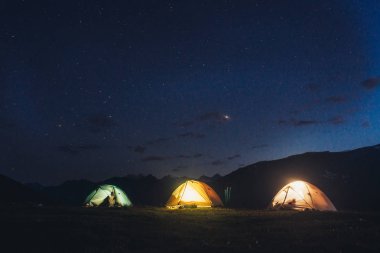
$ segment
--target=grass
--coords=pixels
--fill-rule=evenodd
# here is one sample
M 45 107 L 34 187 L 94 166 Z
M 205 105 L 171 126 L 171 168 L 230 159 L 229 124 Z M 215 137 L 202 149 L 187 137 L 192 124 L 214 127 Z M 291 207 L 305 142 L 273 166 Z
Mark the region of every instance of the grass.
M 380 252 L 380 213 L 340 212 L 336 213 L 324 212 L 259 211 L 253 210 L 218 209 L 196 209 L 170 210 L 162 208 L 142 208 L 120 209 L 94 208 L 0 208 L 1 245 L 0 252 L 203 252 L 348 252 Z

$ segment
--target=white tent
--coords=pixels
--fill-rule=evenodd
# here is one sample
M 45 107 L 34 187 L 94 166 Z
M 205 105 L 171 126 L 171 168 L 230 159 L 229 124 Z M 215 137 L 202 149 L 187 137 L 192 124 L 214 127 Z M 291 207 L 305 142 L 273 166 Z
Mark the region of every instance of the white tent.
M 111 205 L 105 201 L 112 196 L 114 198 L 113 202 L 116 202 L 112 205 L 125 207 L 132 206 L 131 202 L 127 196 L 124 191 L 123 191 L 119 188 L 113 185 L 102 185 L 90 193 L 87 197 L 85 201 L 85 205 L 90 207 L 97 206 L 106 205 L 104 206 L 108 206 Z
M 303 181 L 295 181 L 286 185 L 276 194 L 271 203 L 270 208 L 275 209 L 289 209 L 302 211 L 305 210 L 336 211 L 337 211 L 335 207 L 328 197 L 317 187 L 307 182 Z

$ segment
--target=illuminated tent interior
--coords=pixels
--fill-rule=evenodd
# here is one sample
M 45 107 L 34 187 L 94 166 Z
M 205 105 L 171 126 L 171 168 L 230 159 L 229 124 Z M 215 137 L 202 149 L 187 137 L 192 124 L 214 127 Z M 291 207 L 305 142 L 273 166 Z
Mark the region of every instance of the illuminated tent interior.
M 89 194 L 86 199 L 84 204 L 89 207 L 100 206 L 109 206 L 108 199 L 112 194 L 114 197 L 115 206 L 125 207 L 129 207 L 133 205 L 127 196 L 124 191 L 123 191 L 119 188 L 113 185 L 101 185 L 96 189 Z
M 188 180 L 175 189 L 166 204 L 168 208 L 193 207 L 207 207 L 224 206 L 220 198 L 214 190 L 210 186 L 205 183 L 198 181 L 192 180 Z
M 301 211 L 308 210 L 333 211 L 337 211 L 335 207 L 328 197 L 317 187 L 307 182 L 303 181 L 295 181 L 286 185 L 276 194 L 271 203 L 270 208 L 275 209 L 288 209 Z

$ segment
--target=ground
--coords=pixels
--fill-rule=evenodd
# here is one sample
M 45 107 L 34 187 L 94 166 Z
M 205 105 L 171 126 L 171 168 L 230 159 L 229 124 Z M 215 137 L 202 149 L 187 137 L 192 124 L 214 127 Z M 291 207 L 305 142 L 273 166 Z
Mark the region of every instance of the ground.
M 268 211 L 225 209 L 196 209 L 170 210 L 162 208 L 152 208 L 140 207 L 128 209 L 38 207 L 32 208 L 8 207 L 0 209 L 0 227 L 1 233 L 0 242 L 0 252 L 203 252 L 337 252 L 380 252 L 380 213 L 338 212 L 312 212 Z

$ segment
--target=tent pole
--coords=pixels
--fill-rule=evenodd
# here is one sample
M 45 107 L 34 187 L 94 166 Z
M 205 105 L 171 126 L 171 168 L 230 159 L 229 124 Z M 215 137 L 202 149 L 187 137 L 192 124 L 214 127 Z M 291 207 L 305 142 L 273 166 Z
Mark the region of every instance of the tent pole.
M 312 206 L 308 205 L 313 209 L 314 206 L 313 199 L 309 188 L 306 183 L 305 185 L 308 191 L 308 193 L 310 197 L 312 204 Z
M 283 201 L 282 206 L 283 206 L 286 200 L 290 186 L 288 186 L 286 192 L 286 194 Z
M 180 202 L 186 190 L 186 189 L 188 182 L 189 181 L 186 181 L 184 189 L 182 194 L 181 197 L 180 197 L 178 202 L 177 204 L 178 206 Z
M 296 191 L 293 189 L 294 192 L 300 197 L 301 197 L 302 200 L 312 209 L 314 208 L 307 202 L 305 198 Z M 306 185 L 305 183 L 305 187 L 308 189 Z

